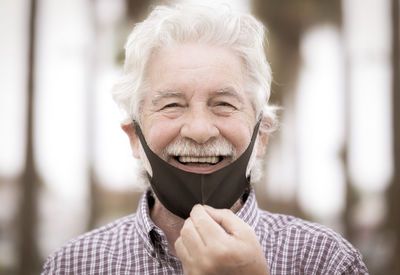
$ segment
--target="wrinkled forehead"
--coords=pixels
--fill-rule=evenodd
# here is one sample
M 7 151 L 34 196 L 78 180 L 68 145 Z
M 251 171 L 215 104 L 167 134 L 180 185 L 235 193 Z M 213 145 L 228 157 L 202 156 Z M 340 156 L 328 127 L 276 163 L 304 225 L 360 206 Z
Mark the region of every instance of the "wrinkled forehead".
M 192 42 L 188 43 L 178 44 L 155 49 L 147 63 L 144 79 L 146 90 L 146 97 L 151 93 L 152 100 L 156 100 L 160 98 L 180 96 L 188 90 L 197 90 L 206 89 L 213 95 L 224 95 L 235 96 L 243 102 L 251 100 L 252 89 L 248 75 L 248 71 L 243 58 L 237 53 L 229 47 L 205 44 L 198 42 Z

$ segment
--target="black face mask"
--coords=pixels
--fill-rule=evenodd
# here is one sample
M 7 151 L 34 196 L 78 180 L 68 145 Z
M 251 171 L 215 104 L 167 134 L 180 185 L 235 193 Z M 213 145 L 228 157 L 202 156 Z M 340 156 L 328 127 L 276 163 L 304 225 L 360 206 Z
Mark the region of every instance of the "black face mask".
M 252 153 L 261 120 L 255 126 L 250 144 L 244 153 L 237 159 L 225 167 L 208 174 L 199 174 L 185 171 L 175 167 L 163 160 L 150 149 L 145 140 L 138 123 L 134 122 L 136 131 L 152 169 L 153 176 L 148 175 L 153 190 L 160 202 L 172 213 L 184 219 L 188 218 L 192 207 L 196 204 L 205 204 L 217 208 L 230 208 L 243 194 L 246 189 L 249 185 L 250 179 L 246 177 L 247 166 Z

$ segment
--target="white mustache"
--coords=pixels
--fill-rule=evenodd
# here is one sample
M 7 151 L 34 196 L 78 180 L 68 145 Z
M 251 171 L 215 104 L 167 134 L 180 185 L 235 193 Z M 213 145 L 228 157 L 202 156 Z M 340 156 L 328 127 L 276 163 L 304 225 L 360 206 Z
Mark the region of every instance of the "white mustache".
M 165 160 L 170 156 L 190 156 L 197 157 L 220 156 L 228 156 L 232 158 L 232 159 L 236 159 L 237 152 L 234 146 L 224 138 L 220 137 L 216 139 L 213 139 L 203 144 L 200 144 L 192 140 L 185 138 L 178 137 L 173 141 L 163 150 L 162 155 Z

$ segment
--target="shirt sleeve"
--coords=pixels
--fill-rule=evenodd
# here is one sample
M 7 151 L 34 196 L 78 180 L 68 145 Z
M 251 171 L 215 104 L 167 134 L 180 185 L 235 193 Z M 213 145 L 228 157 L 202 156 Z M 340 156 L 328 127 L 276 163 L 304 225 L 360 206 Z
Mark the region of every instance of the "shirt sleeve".
M 42 269 L 41 275 L 55 274 L 55 260 L 53 256 L 51 254 L 46 260 L 43 266 L 43 271 Z
M 347 269 L 343 274 L 348 275 L 369 274 L 366 266 L 362 259 L 361 255 L 358 252 L 353 262 L 349 265 Z

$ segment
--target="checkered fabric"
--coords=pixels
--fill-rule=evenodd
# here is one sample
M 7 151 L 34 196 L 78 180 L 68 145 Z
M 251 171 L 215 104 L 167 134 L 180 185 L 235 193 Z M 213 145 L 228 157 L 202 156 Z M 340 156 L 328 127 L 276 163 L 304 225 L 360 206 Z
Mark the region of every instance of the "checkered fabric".
M 167 238 L 162 231 L 151 220 L 149 214 L 148 199 L 149 193 L 144 193 L 139 204 L 137 213 L 118 220 L 93 231 L 87 233 L 70 242 L 48 257 L 41 274 L 183 274 L 182 266 L 180 260 L 169 253 Z M 262 247 L 271 274 L 368 274 L 367 269 L 361 258 L 360 253 L 348 242 L 339 235 L 326 227 L 290 216 L 269 213 L 258 208 L 253 189 L 251 189 L 249 196 L 237 215 L 252 227 L 256 234 Z

